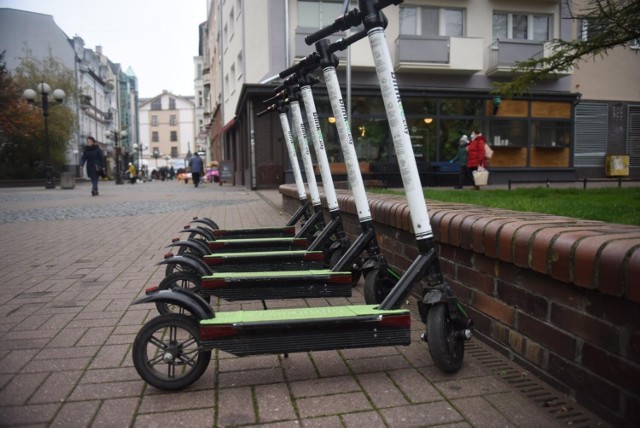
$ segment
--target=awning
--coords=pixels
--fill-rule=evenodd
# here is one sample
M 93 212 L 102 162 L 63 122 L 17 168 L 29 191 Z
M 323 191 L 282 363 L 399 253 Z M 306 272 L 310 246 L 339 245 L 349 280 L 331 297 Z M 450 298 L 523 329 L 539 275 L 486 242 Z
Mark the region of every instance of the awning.
M 217 138 L 225 133 L 236 125 L 236 119 L 235 117 L 232 119 L 217 132 L 212 138 L 212 140 L 216 139 Z

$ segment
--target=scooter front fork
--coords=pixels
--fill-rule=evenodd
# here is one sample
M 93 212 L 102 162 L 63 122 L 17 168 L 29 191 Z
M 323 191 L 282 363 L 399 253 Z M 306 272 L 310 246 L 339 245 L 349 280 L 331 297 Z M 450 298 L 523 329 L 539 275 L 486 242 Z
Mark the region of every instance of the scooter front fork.
M 473 323 L 460 303 L 454 294 L 450 286 L 446 283 L 442 283 L 437 285 L 429 287 L 423 291 L 423 296 L 422 300 L 418 302 L 418 310 L 422 321 L 426 324 L 429 310 L 436 305 L 443 304 L 447 305 L 447 313 L 455 330 L 455 338 L 463 340 L 470 340 L 473 335 Z M 428 342 L 426 331 L 421 337 L 425 342 Z

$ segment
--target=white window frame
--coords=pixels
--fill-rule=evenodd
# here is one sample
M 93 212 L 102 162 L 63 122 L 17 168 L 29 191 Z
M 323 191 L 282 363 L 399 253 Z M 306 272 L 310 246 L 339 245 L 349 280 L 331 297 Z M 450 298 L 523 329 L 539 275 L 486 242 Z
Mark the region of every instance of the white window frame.
M 494 10 L 492 14 L 492 20 L 495 15 L 507 15 L 507 40 L 534 40 L 534 17 L 546 17 L 548 26 L 547 31 L 547 39 L 544 41 L 548 41 L 552 39 L 552 22 L 553 15 L 521 12 L 512 12 L 496 11 Z M 527 35 L 526 39 L 513 39 L 513 15 L 523 15 L 527 16 Z M 496 36 L 492 34 L 493 40 L 496 40 Z M 543 40 L 538 41 L 543 42 Z
M 415 26 L 413 34 L 401 33 L 401 35 L 415 35 L 419 36 L 422 35 L 422 9 L 438 9 L 438 35 L 441 36 L 446 37 L 446 12 L 451 11 L 462 12 L 462 34 L 459 36 L 450 36 L 453 37 L 466 37 L 466 9 L 462 8 L 439 7 L 435 6 L 434 7 L 428 6 L 407 6 L 400 9 L 415 9 Z M 402 28 L 402 23 L 400 23 L 400 28 Z

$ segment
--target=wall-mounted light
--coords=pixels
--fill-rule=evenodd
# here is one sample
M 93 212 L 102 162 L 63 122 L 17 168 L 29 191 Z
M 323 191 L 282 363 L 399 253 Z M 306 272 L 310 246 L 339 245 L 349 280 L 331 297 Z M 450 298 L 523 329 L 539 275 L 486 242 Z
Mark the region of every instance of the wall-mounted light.
M 330 124 L 334 124 L 336 121 L 335 117 L 330 117 L 329 116 L 328 121 Z
M 433 118 L 429 117 L 423 119 L 426 124 L 429 124 L 433 122 Z

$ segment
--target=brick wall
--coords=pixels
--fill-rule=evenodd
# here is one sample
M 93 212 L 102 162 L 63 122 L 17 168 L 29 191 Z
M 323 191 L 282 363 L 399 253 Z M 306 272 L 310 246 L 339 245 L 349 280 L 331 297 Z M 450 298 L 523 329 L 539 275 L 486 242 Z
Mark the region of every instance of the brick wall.
M 619 225 L 532 213 L 527 213 L 429 201 L 429 214 L 439 250 L 442 272 L 454 288 L 459 299 L 466 305 L 475 324 L 477 336 L 602 416 L 618 424 L 640 425 L 640 227 Z M 403 197 L 368 194 L 378 241 L 389 263 L 397 270 L 405 271 L 417 254 L 407 203 Z M 349 192 L 338 191 L 339 204 L 346 230 L 353 237 L 360 231 L 353 201 Z M 285 210 L 292 213 L 299 205 L 294 185 L 282 185 L 280 189 Z

